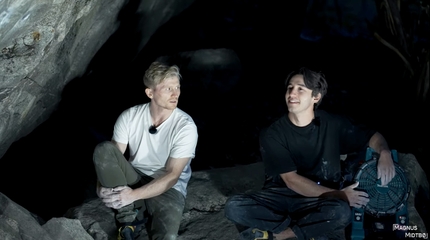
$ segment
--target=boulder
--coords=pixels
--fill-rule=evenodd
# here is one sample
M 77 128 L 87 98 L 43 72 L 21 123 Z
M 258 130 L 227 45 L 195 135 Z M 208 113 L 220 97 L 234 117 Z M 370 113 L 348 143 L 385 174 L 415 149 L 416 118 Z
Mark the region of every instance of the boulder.
M 120 53 L 130 62 L 144 46 L 157 29 L 171 18 L 181 12 L 195 0 L 132 1 L 124 0 L 105 0 L 83 1 L 49 0 L 32 1 L 20 0 L 2 2 L 0 9 L 0 137 L 0 159 L 12 143 L 27 135 L 43 122 L 48 119 L 54 110 L 58 107 L 63 89 L 69 81 L 83 76 L 95 56 L 111 37 L 119 35 L 124 39 L 123 45 L 112 48 L 108 53 L 112 55 Z M 120 30 L 119 34 L 113 35 Z
M 194 172 L 188 186 L 188 195 L 179 232 L 178 240 L 221 239 L 237 239 L 238 233 L 234 224 L 224 217 L 224 205 L 229 196 L 236 194 L 260 189 L 264 181 L 264 170 L 262 161 L 254 164 Z M 36 216 L 0 193 L 0 239 L 41 239 L 45 240 L 58 239 L 84 239 L 107 240 L 116 239 L 117 231 L 115 224 L 113 211 L 105 206 L 101 200 L 97 198 L 91 199 L 80 205 L 70 209 L 61 218 L 53 218 L 45 223 Z M 418 191 L 424 191 L 425 195 L 420 195 L 421 201 L 428 201 L 429 185 L 426 175 L 413 155 L 399 153 L 399 163 L 405 171 L 411 185 L 411 193 L 408 200 L 409 225 L 418 227 L 416 232 L 426 233 L 427 229 L 415 205 Z M 138 239 L 143 240 L 149 239 L 144 229 Z

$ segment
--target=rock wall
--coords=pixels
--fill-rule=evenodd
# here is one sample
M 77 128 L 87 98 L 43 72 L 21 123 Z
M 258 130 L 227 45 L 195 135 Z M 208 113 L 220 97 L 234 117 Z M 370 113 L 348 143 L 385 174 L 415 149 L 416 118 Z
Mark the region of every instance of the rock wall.
M 116 46 L 132 57 L 138 53 L 158 28 L 168 20 L 188 7 L 194 0 L 133 1 L 123 0 L 98 0 L 88 1 L 44 0 L 36 1 L 15 0 L 1 2 L 0 9 L 0 144 L 0 159 L 13 142 L 28 134 L 48 118 L 56 108 L 61 98 L 61 94 L 64 87 L 68 82 L 83 75 L 87 70 L 88 65 L 99 50 L 120 27 L 129 29 L 121 32 L 130 35 L 124 36 L 132 47 Z M 133 26 L 125 26 L 124 15 L 132 15 L 136 18 Z

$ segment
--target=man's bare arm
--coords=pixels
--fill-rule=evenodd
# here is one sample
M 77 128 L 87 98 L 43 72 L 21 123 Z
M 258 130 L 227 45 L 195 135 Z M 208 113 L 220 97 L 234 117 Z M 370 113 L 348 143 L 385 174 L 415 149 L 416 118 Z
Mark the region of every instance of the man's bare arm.
M 369 201 L 367 193 L 360 191 L 353 190 L 358 186 L 358 182 L 341 190 L 337 190 L 333 189 L 323 186 L 319 185 L 311 180 L 298 174 L 294 171 L 295 172 L 290 172 L 281 174 L 282 179 L 283 179 L 287 186 L 289 188 L 297 193 L 307 197 L 335 198 L 342 199 L 348 202 L 350 206 L 355 207 L 360 207 L 366 205 Z
M 154 197 L 159 195 L 165 192 L 175 185 L 179 177 L 190 158 L 178 158 L 180 159 L 169 158 L 166 168 L 167 172 L 161 176 L 156 178 L 150 182 L 141 187 L 136 189 L 132 189 L 127 186 L 120 186 L 112 189 L 112 194 L 107 197 L 102 199 L 106 206 L 113 208 L 118 209 L 124 206 L 132 203 L 137 200 L 142 199 L 146 199 Z
M 381 185 L 386 185 L 394 178 L 395 174 L 395 168 L 393 160 L 391 154 L 391 152 L 385 139 L 379 132 L 376 132 L 371 138 L 369 141 L 369 146 L 381 155 L 380 156 L 378 161 L 377 172 L 377 178 L 382 180 L 381 181 Z
M 156 178 L 149 183 L 141 187 L 134 190 L 132 194 L 134 195 L 135 200 L 152 198 L 152 197 L 160 195 L 168 190 L 176 184 L 184 168 L 190 160 L 190 158 L 170 158 L 167 162 L 166 169 L 166 173 L 160 177 Z
M 115 141 L 116 140 L 111 140 L 111 141 L 122 153 L 123 154 L 125 153 L 127 146 L 127 144 L 120 143 Z
M 293 172 L 284 173 L 280 175 L 283 180 L 287 186 L 289 188 L 299 194 L 308 197 L 317 197 L 327 192 L 335 191 L 336 190 L 323 186 L 319 185 L 313 181 L 296 173 L 296 171 L 291 171 Z
M 375 150 L 376 152 L 381 154 L 382 152 L 386 151 L 390 152 L 390 150 L 388 144 L 383 136 L 379 132 L 375 132 L 377 133 L 373 134 L 369 141 L 369 146 Z

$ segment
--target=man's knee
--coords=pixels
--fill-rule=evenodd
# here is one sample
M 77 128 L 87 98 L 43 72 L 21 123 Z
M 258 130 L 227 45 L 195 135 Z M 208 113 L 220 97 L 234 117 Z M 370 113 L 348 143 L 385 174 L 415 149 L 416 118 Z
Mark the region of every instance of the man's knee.
M 98 152 L 103 152 L 107 150 L 112 150 L 110 149 L 115 148 L 115 145 L 110 141 L 103 141 L 96 145 L 95 150 L 93 151 Z
M 99 161 L 105 161 L 106 157 L 102 157 L 109 153 L 113 151 L 115 151 L 115 146 L 112 142 L 108 141 L 104 141 L 96 145 L 95 150 L 94 148 L 93 159 L 94 163 L 98 162 Z
M 351 209 L 349 205 L 346 201 L 338 199 L 334 204 L 335 206 L 333 210 L 333 218 L 341 228 L 348 226 L 351 222 Z
M 236 195 L 231 197 L 226 201 L 225 205 L 224 210 L 226 218 L 233 221 L 237 219 L 239 214 L 240 214 L 241 209 L 241 205 L 243 204 L 241 195 Z

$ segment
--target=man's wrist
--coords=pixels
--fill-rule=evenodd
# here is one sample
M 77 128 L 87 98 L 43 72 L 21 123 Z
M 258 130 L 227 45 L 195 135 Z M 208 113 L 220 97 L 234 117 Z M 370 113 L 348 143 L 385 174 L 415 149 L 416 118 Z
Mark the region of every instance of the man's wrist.
M 385 149 L 381 150 L 379 154 L 381 155 L 379 156 L 391 156 L 391 151 L 388 149 Z
M 391 152 L 389 151 L 383 150 L 385 151 L 381 151 L 378 161 L 386 163 L 384 162 L 387 162 L 388 163 L 393 161 L 391 154 Z

